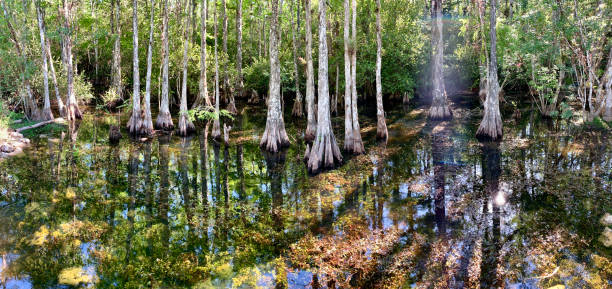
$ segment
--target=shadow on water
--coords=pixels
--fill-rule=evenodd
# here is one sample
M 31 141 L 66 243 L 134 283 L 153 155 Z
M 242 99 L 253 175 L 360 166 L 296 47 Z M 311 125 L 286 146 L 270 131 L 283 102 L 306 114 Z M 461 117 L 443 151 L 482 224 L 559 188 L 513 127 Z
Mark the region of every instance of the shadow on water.
M 505 139 L 499 143 L 480 143 L 473 137 L 478 118 L 469 99 L 456 98 L 455 120 L 430 124 L 425 118 L 427 107 L 396 108 L 388 112 L 389 141 L 385 146 L 374 141 L 376 120 L 366 113 L 361 121 L 367 154 L 350 158 L 340 169 L 309 177 L 303 161 L 304 144 L 294 139 L 292 147 L 274 155 L 260 151 L 258 144 L 265 120 L 260 108 L 248 108 L 233 121 L 229 144 L 217 143 L 209 137 L 210 125 L 204 124 L 195 137 L 185 139 L 163 134 L 141 144 L 125 138 L 113 146 L 106 137 L 115 117 L 87 115 L 81 123 L 59 136 L 36 139 L 27 154 L 0 162 L 0 284 L 8 288 L 47 288 L 94 285 L 98 288 L 256 288 L 330 288 L 397 288 L 402 287 L 472 288 L 477 287 L 546 288 L 561 284 L 569 288 L 606 288 L 612 279 L 612 200 L 610 196 L 612 163 L 610 141 L 604 133 L 568 133 L 563 122 L 544 123 L 527 110 L 520 119 L 505 122 Z M 288 135 L 298 136 L 304 132 L 303 123 L 287 123 Z M 335 131 L 342 132 L 342 115 L 332 119 Z

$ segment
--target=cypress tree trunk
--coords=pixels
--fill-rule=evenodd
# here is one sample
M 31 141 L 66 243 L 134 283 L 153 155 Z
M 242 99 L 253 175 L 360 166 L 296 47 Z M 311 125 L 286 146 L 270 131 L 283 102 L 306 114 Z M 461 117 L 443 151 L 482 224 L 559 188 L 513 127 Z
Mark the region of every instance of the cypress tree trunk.
M 326 14 L 327 1 L 322 1 L 319 5 L 319 62 L 318 85 L 318 120 L 315 140 L 310 149 L 307 148 L 307 166 L 310 173 L 317 173 L 326 168 L 332 168 L 342 161 L 342 156 L 338 147 L 332 128 L 330 118 L 329 90 L 328 85 L 328 57 L 326 33 L 326 27 L 327 23 Z
M 207 69 L 207 47 L 206 43 L 207 33 L 207 24 L 208 4 L 208 0 L 202 0 L 201 7 L 201 20 L 200 33 L 201 37 L 200 50 L 200 70 L 199 89 L 199 93 L 192 107 L 197 107 L 203 104 L 208 107 L 212 106 L 210 99 L 208 96 Z
M 279 13 L 278 0 L 271 0 L 272 15 L 270 33 L 270 78 L 268 104 L 268 109 L 266 127 L 260 142 L 260 146 L 267 151 L 272 152 L 277 152 L 283 147 L 287 147 L 290 143 L 285 128 L 281 103 L 280 72 L 279 49 Z
M 54 87 L 55 94 L 59 112 L 61 117 L 66 117 L 66 111 L 64 103 L 60 95 L 56 75 L 56 73 L 53 61 L 50 50 L 50 43 L 48 38 L 45 39 L 46 43 L 45 52 L 48 59 L 49 65 L 51 69 L 51 76 Z
M 296 28 L 295 23 L 293 19 L 293 13 L 291 19 L 292 38 L 293 44 L 293 57 L 294 71 L 295 85 L 296 95 L 295 100 L 292 111 L 292 115 L 300 118 L 304 116 L 303 108 L 302 97 L 299 86 L 299 80 L 298 57 L 298 45 L 296 35 Z M 294 10 L 294 0 L 291 0 L 291 14 Z M 299 9 L 295 9 L 295 13 L 299 13 Z
M 444 120 L 452 117 L 452 113 L 447 102 L 447 97 L 444 84 L 443 61 L 444 52 L 443 51 L 444 44 L 443 39 L 442 8 L 442 0 L 432 0 L 432 50 L 434 51 L 433 56 L 433 90 L 432 94 L 433 98 L 430 110 L 429 111 L 429 118 L 433 120 Z
M 355 154 L 361 154 L 365 152 L 360 133 L 360 128 L 358 120 L 357 100 L 356 81 L 356 1 L 354 0 L 349 3 L 349 0 L 345 0 L 344 4 L 345 14 L 344 36 L 345 42 L 344 46 L 345 50 L 345 95 L 345 137 L 344 148 L 347 152 Z
M 150 99 L 151 91 L 151 84 L 152 62 L 152 45 L 153 41 L 154 21 L 154 9 L 155 5 L 154 0 L 151 0 L 150 23 L 150 30 L 148 43 L 147 56 L 146 85 L 145 83 L 145 94 L 143 106 L 143 115 L 142 125 L 139 133 L 142 135 L 151 135 L 153 132 L 153 124 L 152 120 Z
M 94 84 L 97 84 L 98 82 L 99 59 L 98 40 L 98 25 L 99 24 L 95 23 L 95 27 L 93 32 L 94 34 L 93 40 L 94 46 L 94 80 Z M 95 1 L 91 1 L 91 16 L 94 20 L 96 17 L 95 11 L 96 6 Z
M 236 83 L 236 94 L 240 97 L 244 96 L 243 86 L 242 65 L 242 22 L 243 22 L 242 15 L 242 0 L 237 0 L 236 17 L 237 50 L 236 61 L 237 76 Z
M 66 100 L 67 116 L 68 120 L 70 121 L 83 118 L 81 112 L 78 106 L 78 103 L 74 94 L 73 83 L 73 77 L 74 71 L 73 66 L 72 43 L 70 32 L 70 23 L 72 23 L 72 3 L 69 3 L 68 0 L 63 0 L 64 24 L 64 45 L 66 54 L 67 86 L 67 102 Z
M 293 108 L 291 111 L 291 115 L 298 117 L 304 117 L 304 106 L 302 102 L 302 94 L 300 91 L 300 78 L 297 60 L 298 56 L 298 46 L 296 34 L 297 29 L 299 33 L 299 28 L 296 29 L 295 24 L 293 20 L 294 4 L 295 4 L 293 0 L 291 0 L 291 35 L 293 42 L 293 76 L 295 79 L 295 100 L 293 103 Z M 295 8 L 295 13 L 299 15 L 299 10 Z
M 190 5 L 189 0 L 186 0 L 185 5 L 186 12 L 185 19 L 185 25 L 183 41 L 183 52 L 182 75 L 181 95 L 180 106 L 179 124 L 178 127 L 179 131 L 179 135 L 183 136 L 187 136 L 194 132 L 195 132 L 195 127 L 189 119 L 187 107 L 187 75 L 188 53 L 191 33 L 190 28 L 192 5 Z
M 314 72 L 312 56 L 312 43 L 311 20 L 311 11 L 310 0 L 305 0 L 305 19 L 306 41 L 306 60 L 307 64 L 306 77 L 306 98 L 307 120 L 307 126 L 305 134 L 305 141 L 310 144 L 314 139 L 316 131 L 317 122 L 315 114 L 315 103 L 314 80 Z
M 215 0 L 214 19 L 214 48 L 215 70 L 215 109 L 216 117 L 213 123 L 212 133 L 211 134 L 214 139 L 219 140 L 221 135 L 221 132 L 219 118 L 219 110 L 220 112 L 219 105 L 220 100 L 219 91 L 219 76 L 218 53 L 218 40 L 217 42 L 218 37 L 217 33 L 218 29 L 217 16 L 217 4 L 216 0 Z
M 163 5 L 162 35 L 162 94 L 158 116 L 156 120 L 155 127 L 162 130 L 171 131 L 174 127 L 169 108 L 169 91 L 168 74 L 169 56 L 168 33 L 168 0 L 164 0 Z
M 115 91 L 119 99 L 123 99 L 122 75 L 121 74 L 121 63 L 120 40 L 121 36 L 120 21 L 120 0 L 112 0 L 111 3 L 112 14 L 111 17 L 111 30 L 114 35 L 114 44 L 112 54 L 112 66 L 111 68 L 112 82 L 111 86 Z
M 351 19 L 350 0 L 344 0 L 344 58 L 345 92 L 345 99 L 344 103 L 345 109 L 345 130 L 344 149 L 349 152 L 351 152 L 353 145 L 353 132 L 354 132 L 352 124 L 352 101 L 351 94 L 352 96 L 351 84 L 352 78 L 351 69 L 350 38 L 350 21 Z
M 140 80 L 139 69 L 138 46 L 138 10 L 137 8 L 138 0 L 133 0 L 133 18 L 132 16 L 133 24 L 133 81 L 132 104 L 132 114 L 128 122 L 127 126 L 128 130 L 131 135 L 138 135 L 140 131 L 142 124 L 142 118 L 140 106 Z
M 496 43 L 496 0 L 490 0 L 490 40 L 491 38 L 487 83 L 487 96 L 484 105 L 484 115 L 476 134 L 478 138 L 495 140 L 502 138 L 502 125 L 499 104 L 499 88 L 497 70 Z
M 609 53 L 606 74 L 604 78 L 605 94 L 604 106 L 605 106 L 604 110 L 603 115 L 604 120 L 608 121 L 612 121 L 612 46 Z
M 221 0 L 221 9 L 222 31 L 222 43 L 223 55 L 228 58 L 227 49 L 227 36 L 228 26 L 227 7 L 226 0 Z M 223 80 L 222 87 L 223 99 L 225 103 L 229 103 L 228 98 L 229 82 L 227 73 L 224 69 L 223 74 Z M 223 60 L 229 61 L 229 59 L 225 59 Z M 223 64 L 225 65 L 228 63 L 224 62 Z
M 229 81 L 229 76 L 226 70 L 224 68 L 223 77 L 224 75 L 223 84 L 223 95 L 226 102 L 227 100 L 227 110 L 232 114 L 237 114 L 237 110 L 235 106 L 235 102 L 233 92 L 230 88 Z M 229 57 L 227 49 L 228 27 L 228 20 L 226 2 L 225 0 L 222 0 L 223 25 L 223 52 L 226 58 L 224 64 L 229 65 Z
M 356 0 L 352 0 L 352 38 L 351 61 L 351 104 L 352 108 L 351 111 L 352 115 L 353 135 L 353 146 L 351 150 L 353 154 L 361 154 L 365 153 L 365 151 L 360 132 L 360 127 L 358 119 L 357 99 L 356 80 L 356 68 L 357 42 L 356 31 L 357 33 L 356 24 L 357 9 L 356 6 Z
M 376 19 L 377 45 L 376 68 L 376 91 L 377 113 L 377 138 L 387 140 L 388 134 L 385 118 L 385 114 L 383 105 L 382 84 L 381 76 L 382 62 L 382 48 L 381 25 L 381 18 L 380 14 L 381 6 L 380 0 L 376 0 Z
M 41 50 L 43 77 L 44 103 L 42 112 L 40 116 L 40 120 L 50 120 L 54 118 L 51 109 L 49 96 L 48 77 L 48 70 L 46 52 L 45 32 L 43 11 L 40 2 L 36 1 L 35 6 L 36 4 L 37 17 L 39 29 Z

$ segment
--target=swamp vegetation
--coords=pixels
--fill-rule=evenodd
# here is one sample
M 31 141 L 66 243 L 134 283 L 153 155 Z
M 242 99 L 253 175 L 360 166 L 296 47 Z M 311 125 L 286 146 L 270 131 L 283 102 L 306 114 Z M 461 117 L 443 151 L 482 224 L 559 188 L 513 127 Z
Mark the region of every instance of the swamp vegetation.
M 396 0 L 0 0 L 0 288 L 612 288 L 612 269 L 612 7 L 608 0 L 484 1 Z

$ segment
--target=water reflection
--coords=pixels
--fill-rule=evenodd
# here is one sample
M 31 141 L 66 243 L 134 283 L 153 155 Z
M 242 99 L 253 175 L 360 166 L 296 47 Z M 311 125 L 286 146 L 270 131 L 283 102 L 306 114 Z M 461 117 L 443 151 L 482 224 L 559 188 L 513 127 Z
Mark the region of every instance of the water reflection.
M 390 139 L 385 147 L 366 136 L 368 155 L 353 158 L 340 169 L 313 177 L 307 175 L 302 159 L 303 143 L 275 155 L 261 152 L 256 139 L 265 117 L 254 112 L 235 119 L 228 134 L 229 143 L 213 141 L 208 135 L 210 127 L 206 123 L 196 137 L 183 139 L 165 134 L 143 143 L 123 139 L 116 145 L 108 144 L 107 133 L 114 119 L 90 117 L 56 138 L 37 140 L 31 153 L 0 163 L 0 283 L 19 288 L 42 288 L 94 284 L 98 288 L 139 288 L 274 287 L 307 288 L 331 286 L 371 288 L 411 286 L 449 288 L 523 286 L 529 288 L 550 287 L 561 284 L 568 287 L 603 288 L 609 287 L 611 250 L 600 239 L 609 226 L 599 222 L 605 213 L 612 213 L 612 201 L 609 196 L 612 165 L 609 139 L 597 134 L 561 135 L 529 114 L 508 129 L 507 140 L 501 143 L 478 143 L 473 137 L 472 120 L 457 110 L 458 119 L 437 128 L 415 110 L 389 112 Z M 364 117 L 364 131 L 376 121 Z M 287 130 L 296 132 L 302 128 L 288 125 Z

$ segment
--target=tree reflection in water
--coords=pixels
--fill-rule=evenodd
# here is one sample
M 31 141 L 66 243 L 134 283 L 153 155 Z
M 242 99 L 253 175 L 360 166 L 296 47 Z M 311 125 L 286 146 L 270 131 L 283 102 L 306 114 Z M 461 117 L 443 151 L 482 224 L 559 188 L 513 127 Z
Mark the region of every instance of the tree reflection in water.
M 308 177 L 302 158 L 304 147 L 299 143 L 276 155 L 263 154 L 257 145 L 264 116 L 249 110 L 235 120 L 230 144 L 210 143 L 206 124 L 196 140 L 161 134 L 144 143 L 123 138 L 118 145 L 110 145 L 106 137 L 112 119 L 86 117 L 80 124 L 69 128 L 65 136 L 34 141 L 35 152 L 0 162 L 0 281 L 8 286 L 44 288 L 89 284 L 99 288 L 136 288 L 279 287 L 302 288 L 333 285 L 344 288 L 399 288 L 406 286 L 450 288 L 511 287 L 546 288 L 562 284 L 570 288 L 606 288 L 612 278 L 610 248 L 605 246 L 605 232 L 611 228 L 602 221 L 612 210 L 609 194 L 612 163 L 609 139 L 598 133 L 561 134 L 528 114 L 504 131 L 506 139 L 500 143 L 479 143 L 473 137 L 471 116 L 457 107 L 455 119 L 440 126 L 428 124 L 420 108 L 408 112 L 389 111 L 389 139 L 385 148 L 375 144 L 373 135 L 363 134 L 368 154 L 352 158 L 339 169 Z M 364 132 L 375 123 L 374 119 L 363 118 Z M 288 124 L 289 131 L 300 129 Z

